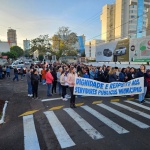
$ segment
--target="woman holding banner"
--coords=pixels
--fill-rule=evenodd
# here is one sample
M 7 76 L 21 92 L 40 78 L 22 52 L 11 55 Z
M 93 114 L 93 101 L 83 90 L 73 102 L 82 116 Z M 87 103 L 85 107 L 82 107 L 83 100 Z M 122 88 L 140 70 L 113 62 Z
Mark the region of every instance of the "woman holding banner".
M 75 95 L 73 94 L 74 90 L 75 81 L 75 77 L 77 77 L 77 74 L 75 73 L 75 69 L 72 65 L 72 67 L 70 67 L 70 71 L 67 77 L 67 81 L 69 85 L 71 95 L 70 104 L 71 109 L 72 108 L 76 108 L 75 103 Z
M 140 103 L 146 102 L 144 100 L 146 94 L 147 88 L 148 82 L 147 84 L 146 75 L 146 69 L 145 65 L 141 65 L 139 70 L 136 74 L 136 78 L 143 77 L 144 77 L 144 93 L 140 94 L 139 95 L 139 99 Z

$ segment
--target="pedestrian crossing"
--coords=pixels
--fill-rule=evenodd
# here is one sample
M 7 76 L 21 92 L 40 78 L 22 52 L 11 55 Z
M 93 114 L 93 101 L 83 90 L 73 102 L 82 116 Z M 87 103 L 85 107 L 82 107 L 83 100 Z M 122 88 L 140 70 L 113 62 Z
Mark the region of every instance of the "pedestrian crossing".
M 74 123 L 75 126 L 77 126 L 92 140 L 98 141 L 107 137 L 105 134 L 98 130 L 92 122 L 93 121 L 89 122 L 89 119 L 85 119 L 85 116 L 83 116 L 82 112 L 86 113 L 87 117 L 91 116 L 95 119 L 101 123 L 103 123 L 108 128 L 109 128 L 114 131 L 118 134 L 122 135 L 130 133 L 132 130 L 125 127 L 120 123 L 119 124 L 109 117 L 107 115 L 109 112 L 122 119 L 135 126 L 136 126 L 142 130 L 146 130 L 150 127 L 148 123 L 146 125 L 147 120 L 149 121 L 150 117 L 150 106 L 148 103 L 147 106 L 139 104 L 139 103 L 131 101 L 125 101 L 123 102 L 112 102 L 109 104 L 103 104 L 105 103 L 97 104 L 93 109 L 93 105 L 87 106 L 89 105 L 85 105 L 77 108 L 78 109 L 66 108 L 62 109 L 61 111 L 67 115 L 67 120 Z M 60 118 L 62 114 L 57 115 L 56 111 L 45 111 L 47 112 L 43 112 L 57 140 L 60 146 L 60 150 L 61 149 L 72 147 L 75 147 L 77 144 L 74 140 L 70 134 L 69 130 L 65 127 L 61 119 L 58 118 Z M 23 116 L 24 141 L 24 150 L 41 150 L 40 146 L 40 142 L 38 139 L 37 133 L 34 122 L 34 117 L 33 115 L 29 115 L 27 116 Z M 144 121 L 140 121 L 140 117 L 147 119 Z M 132 116 L 137 115 L 136 119 Z M 126 115 L 129 113 L 130 111 L 130 115 Z M 143 112 L 143 110 L 145 111 L 147 112 Z M 104 112 L 106 113 L 104 116 Z M 140 108 L 140 110 L 137 109 Z M 77 110 L 80 109 L 80 111 Z M 131 114 L 133 113 L 134 115 Z M 68 125 L 69 127 L 69 122 Z

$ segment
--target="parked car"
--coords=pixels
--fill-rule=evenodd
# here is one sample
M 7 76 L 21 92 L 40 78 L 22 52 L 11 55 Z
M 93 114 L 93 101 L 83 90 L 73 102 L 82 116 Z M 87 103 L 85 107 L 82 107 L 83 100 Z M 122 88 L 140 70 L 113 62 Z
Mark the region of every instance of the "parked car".
M 34 61 L 34 65 L 40 65 L 42 63 L 39 61 Z
M 17 66 L 18 74 L 20 74 L 20 70 L 22 66 L 23 69 L 23 73 L 26 74 L 26 68 L 24 64 L 20 64 L 18 65 Z
M 122 55 L 126 54 L 126 47 L 118 47 L 120 48 L 116 50 L 116 55 Z
M 10 66 L 9 64 L 10 69 L 14 69 L 18 64 L 19 63 L 16 62 L 12 63 Z
M 103 55 L 107 57 L 111 57 L 112 55 L 112 51 L 109 49 L 104 49 L 103 54 Z
M 30 65 L 30 62 L 29 61 L 25 61 L 24 65 L 25 64 L 26 65 Z

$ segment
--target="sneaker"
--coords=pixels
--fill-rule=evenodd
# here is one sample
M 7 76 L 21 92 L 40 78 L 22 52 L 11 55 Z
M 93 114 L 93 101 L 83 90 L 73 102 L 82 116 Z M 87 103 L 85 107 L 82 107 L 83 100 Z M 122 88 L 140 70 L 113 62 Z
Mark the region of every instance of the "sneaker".
M 67 94 L 66 93 L 65 98 L 69 98 L 67 99 L 71 98 L 71 96 Z
M 28 94 L 28 98 L 29 97 L 32 95 Z
M 63 97 L 60 98 L 63 100 Z
M 68 99 L 67 98 L 63 98 L 63 101 L 67 101 Z

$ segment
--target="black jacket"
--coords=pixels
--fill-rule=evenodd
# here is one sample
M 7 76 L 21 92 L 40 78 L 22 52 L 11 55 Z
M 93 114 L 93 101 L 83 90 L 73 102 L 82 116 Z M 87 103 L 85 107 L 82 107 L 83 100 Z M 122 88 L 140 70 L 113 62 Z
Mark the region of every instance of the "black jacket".
M 36 74 L 32 74 L 31 77 L 31 83 L 32 85 L 37 84 L 38 84 L 39 76 Z

